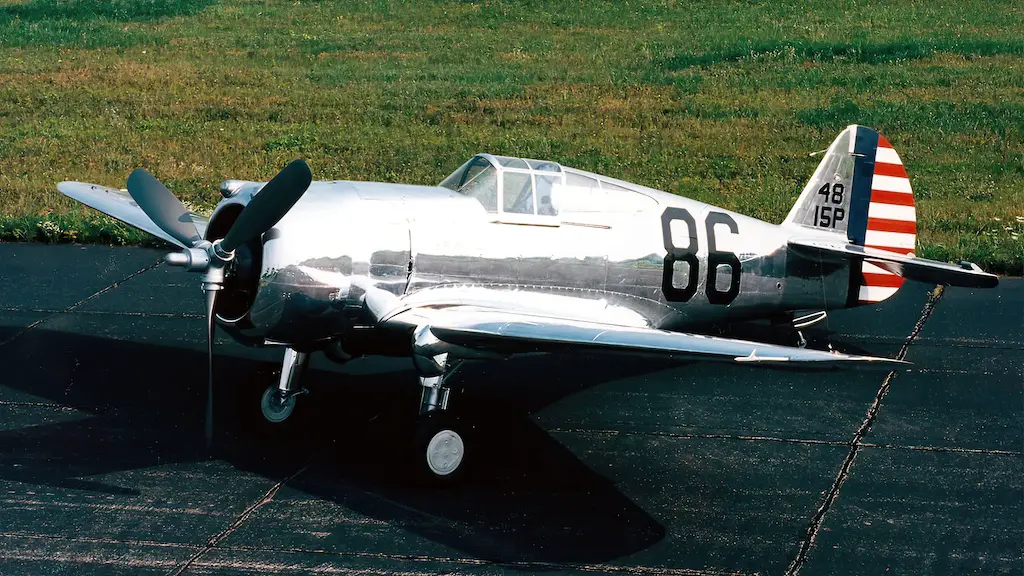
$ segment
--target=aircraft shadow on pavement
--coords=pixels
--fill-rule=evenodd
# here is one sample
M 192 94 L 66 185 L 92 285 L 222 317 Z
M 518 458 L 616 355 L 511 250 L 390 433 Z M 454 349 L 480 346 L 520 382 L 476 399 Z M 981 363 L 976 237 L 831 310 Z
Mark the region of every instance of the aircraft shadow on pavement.
M 605 561 L 645 549 L 664 538 L 666 529 L 614 487 L 612 481 L 596 473 L 531 420 L 530 413 L 566 395 L 601 382 L 665 368 L 662 362 L 583 361 L 553 362 L 548 358 L 522 358 L 503 363 L 501 369 L 469 366 L 455 385 L 466 389 L 452 400 L 474 431 L 472 448 L 477 457 L 463 486 L 451 491 L 416 484 L 407 456 L 420 394 L 411 371 L 359 377 L 311 369 L 305 380 L 313 394 L 300 398 L 296 412 L 283 426 L 264 423 L 258 405 L 261 392 L 275 377 L 277 365 L 220 355 L 216 360 L 216 454 L 237 468 L 274 478 L 287 477 L 307 461 L 312 465 L 288 486 L 480 558 L 502 562 L 543 561 Z M 20 411 L 25 423 L 11 422 L 0 434 L 0 461 L 21 463 L 0 468 L 0 476 L 10 480 L 129 496 L 139 494 L 132 486 L 112 486 L 87 477 L 125 470 L 206 459 L 202 427 L 205 397 L 205 354 L 189 350 L 35 329 L 0 349 L 9 374 L 0 384 L 86 413 L 40 424 L 38 412 Z

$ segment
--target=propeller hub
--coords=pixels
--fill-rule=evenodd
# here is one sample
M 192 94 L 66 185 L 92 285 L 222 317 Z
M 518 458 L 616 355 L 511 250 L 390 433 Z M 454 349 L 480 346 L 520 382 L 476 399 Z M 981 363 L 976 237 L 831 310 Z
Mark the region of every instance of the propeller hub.
M 169 253 L 165 257 L 165 261 L 168 265 L 183 267 L 187 270 L 201 272 L 209 268 L 211 260 L 207 242 L 203 242 L 195 247 L 189 248 L 185 248 L 180 252 Z
M 217 259 L 214 259 L 205 270 L 202 280 L 202 286 L 204 291 L 214 291 L 221 290 L 225 281 L 225 262 Z
M 213 244 L 211 250 L 214 256 L 224 262 L 228 262 L 234 258 L 235 252 L 234 250 L 230 251 L 225 250 L 222 246 L 222 239 L 218 239 Z

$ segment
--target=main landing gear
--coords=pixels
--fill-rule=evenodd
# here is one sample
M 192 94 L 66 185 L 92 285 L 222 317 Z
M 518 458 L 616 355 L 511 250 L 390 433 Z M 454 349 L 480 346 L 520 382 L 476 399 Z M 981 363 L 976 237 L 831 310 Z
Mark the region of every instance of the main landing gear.
M 450 357 L 448 352 L 438 352 L 446 347 L 430 332 L 429 327 L 423 326 L 414 333 L 413 360 L 419 375 L 421 394 L 418 422 L 414 440 L 414 460 L 418 476 L 435 484 L 452 485 L 463 477 L 467 469 L 466 458 L 470 430 L 456 417 L 447 410 L 451 391 L 446 382 L 461 367 L 461 360 Z
M 433 485 L 452 485 L 465 476 L 467 451 L 472 452 L 469 426 L 449 411 L 450 388 L 447 381 L 460 367 L 464 357 L 476 358 L 472 351 L 450 346 L 436 338 L 425 325 L 415 331 L 413 344 L 413 359 L 421 389 L 419 416 L 413 440 L 413 459 L 417 475 Z M 301 385 L 301 376 L 308 367 L 309 353 L 286 348 L 279 381 L 266 389 L 262 395 L 261 409 L 264 419 L 275 424 L 285 422 L 293 414 L 298 396 L 307 392 Z M 458 351 L 460 358 L 450 354 L 451 350 Z
M 419 377 L 422 388 L 419 419 L 414 440 L 414 446 L 419 475 L 444 483 L 450 483 L 460 479 L 464 471 L 463 462 L 466 452 L 466 438 L 460 422 L 447 411 L 447 402 L 451 391 L 442 383 L 443 377 Z
M 297 396 L 308 392 L 305 388 L 300 387 L 300 377 L 308 366 L 309 354 L 305 352 L 298 352 L 291 348 L 286 348 L 280 378 L 278 384 L 272 384 L 264 391 L 261 401 L 262 414 L 267 421 L 275 424 L 283 422 L 294 412 Z

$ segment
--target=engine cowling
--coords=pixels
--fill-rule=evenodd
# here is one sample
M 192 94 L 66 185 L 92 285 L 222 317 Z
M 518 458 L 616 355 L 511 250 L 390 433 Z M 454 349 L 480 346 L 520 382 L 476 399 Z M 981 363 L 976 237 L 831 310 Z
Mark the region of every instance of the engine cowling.
M 395 189 L 396 185 L 341 182 L 315 182 L 281 221 L 259 239 L 239 250 L 217 305 L 218 323 L 240 341 L 252 344 L 272 342 L 307 348 L 338 340 L 355 327 L 373 325 L 374 318 L 367 308 L 367 300 L 396 299 L 405 291 L 410 270 L 411 254 L 409 226 L 401 195 L 385 194 L 384 202 L 367 201 L 368 191 L 380 193 Z M 238 185 L 233 195 L 221 203 L 211 220 L 207 235 L 210 240 L 223 236 L 233 220 L 260 186 L 256 182 Z

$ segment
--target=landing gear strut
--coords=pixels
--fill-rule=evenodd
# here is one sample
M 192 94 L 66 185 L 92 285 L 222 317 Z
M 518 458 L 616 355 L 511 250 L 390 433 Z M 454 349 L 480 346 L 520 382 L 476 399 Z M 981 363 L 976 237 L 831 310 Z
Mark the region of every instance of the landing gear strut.
M 281 423 L 288 419 L 294 411 L 296 401 L 296 397 L 307 392 L 305 388 L 300 387 L 299 383 L 300 377 L 307 367 L 309 358 L 308 353 L 295 351 L 291 348 L 286 348 L 280 378 L 277 384 L 271 384 L 264 392 L 261 401 L 261 408 L 264 418 L 270 423 Z
M 468 432 L 461 422 L 447 410 L 451 391 L 446 382 L 459 368 L 461 361 L 450 357 L 448 352 L 437 353 L 433 346 L 439 343 L 427 327 L 420 327 L 414 336 L 414 363 L 420 375 L 421 395 L 417 428 L 414 441 L 416 467 L 420 476 L 436 483 L 447 485 L 455 483 L 464 475 L 466 468 L 465 460 Z
M 818 311 L 801 316 L 792 318 L 792 326 L 796 329 L 797 345 L 800 348 L 805 348 L 807 345 L 807 341 L 803 334 L 802 330 L 820 322 L 827 318 L 827 311 Z

